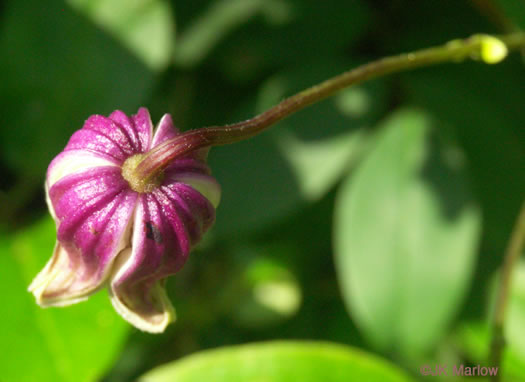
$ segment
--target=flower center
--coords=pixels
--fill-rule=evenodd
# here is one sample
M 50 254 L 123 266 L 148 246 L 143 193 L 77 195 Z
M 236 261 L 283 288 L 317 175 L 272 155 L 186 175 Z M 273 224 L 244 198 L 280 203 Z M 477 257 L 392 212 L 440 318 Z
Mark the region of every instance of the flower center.
M 135 170 L 145 155 L 143 154 L 137 154 L 127 158 L 123 165 L 121 174 L 126 181 L 127 181 L 131 188 L 133 190 L 140 193 L 147 193 L 152 191 L 162 183 L 163 177 L 163 172 L 160 172 L 150 177 L 142 178 L 135 173 Z

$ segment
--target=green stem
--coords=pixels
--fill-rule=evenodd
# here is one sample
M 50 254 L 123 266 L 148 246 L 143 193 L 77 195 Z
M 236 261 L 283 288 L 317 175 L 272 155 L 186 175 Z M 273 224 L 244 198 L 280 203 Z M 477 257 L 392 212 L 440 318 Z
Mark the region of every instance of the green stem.
M 492 366 L 498 366 L 499 368 L 497 375 L 493 376 L 493 381 L 499 381 L 501 376 L 501 367 L 502 355 L 505 344 L 504 333 L 504 325 L 507 307 L 511 289 L 513 272 L 517 264 L 524 247 L 525 241 L 525 201 L 524 201 L 512 232 L 506 251 L 503 265 L 499 281 L 495 308 L 492 326 L 492 339 L 489 359 Z
M 155 177 L 157 173 L 161 171 L 175 158 L 200 148 L 234 143 L 256 135 L 275 123 L 312 104 L 320 101 L 347 87 L 387 74 L 448 62 L 460 62 L 466 59 L 483 59 L 490 62 L 483 54 L 487 44 L 494 43 L 495 38 L 484 35 L 475 35 L 466 39 L 450 41 L 444 45 L 404 54 L 383 58 L 350 70 L 287 98 L 277 105 L 258 115 L 245 121 L 229 125 L 208 127 L 189 131 L 156 147 L 145 155 L 134 171 L 134 176 L 146 181 Z M 508 50 L 525 47 L 525 33 L 516 33 L 499 37 L 499 41 L 503 42 Z

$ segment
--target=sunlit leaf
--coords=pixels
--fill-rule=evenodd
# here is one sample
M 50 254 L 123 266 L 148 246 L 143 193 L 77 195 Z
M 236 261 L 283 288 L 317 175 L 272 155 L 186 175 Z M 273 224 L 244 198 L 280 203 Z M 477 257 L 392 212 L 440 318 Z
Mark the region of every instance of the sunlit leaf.
M 8 291 L 3 298 L 3 308 L 0 317 L 0 324 L 3 329 L 1 337 L 2 357 L 0 357 L 1 378 L 10 381 L 88 382 L 98 380 L 110 366 L 120 351 L 129 326 L 114 312 L 106 293 L 102 291 L 85 302 L 70 307 L 43 309 L 37 306 L 32 295 L 27 292 L 28 285 L 50 256 L 54 245 L 55 229 L 51 218 L 47 218 L 28 229 L 20 232 L 11 239 L 2 241 L 0 248 L 1 290 Z
M 431 121 L 423 112 L 407 110 L 395 114 L 381 126 L 382 130 L 370 153 L 351 176 L 343 184 L 339 190 L 335 208 L 334 235 L 335 259 L 342 292 L 350 313 L 366 337 L 377 347 L 385 351 L 392 351 L 407 357 L 421 356 L 442 336 L 463 298 L 471 276 L 480 225 L 480 214 L 471 198 L 466 182 L 460 152 L 438 139 L 431 128 Z
M 340 382 L 353 380 L 360 381 L 406 381 L 411 380 L 396 367 L 379 358 L 351 348 L 328 343 L 304 342 L 271 342 L 260 344 L 239 346 L 207 351 L 193 355 L 176 362 L 157 368 L 143 376 L 139 381 L 144 382 L 162 382 L 175 381 L 179 382 L 200 381 L 228 382 L 243 381 L 257 381 L 286 382 L 291 381 L 316 382 L 320 381 L 333 382 Z
M 157 70 L 165 68 L 172 58 L 175 36 L 175 28 L 171 6 L 167 0 L 67 0 L 72 6 L 86 15 L 94 22 L 109 32 L 127 47 L 152 69 Z

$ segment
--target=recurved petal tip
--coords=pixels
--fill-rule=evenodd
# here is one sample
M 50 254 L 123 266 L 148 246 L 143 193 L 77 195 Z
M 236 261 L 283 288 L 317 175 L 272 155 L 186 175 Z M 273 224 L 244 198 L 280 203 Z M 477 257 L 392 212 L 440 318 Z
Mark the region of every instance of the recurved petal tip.
M 34 295 L 38 304 L 43 307 L 56 306 L 63 306 L 70 305 L 85 300 L 101 286 L 105 280 L 89 278 L 83 279 L 79 277 L 81 274 L 75 265 L 71 263 L 70 259 L 65 249 L 57 242 L 52 257 L 41 272 L 37 275 L 28 288 L 28 291 Z
M 128 280 L 123 276 L 129 271 L 128 267 L 133 266 L 132 249 L 126 249 L 119 256 L 115 265 L 115 274 L 111 276 L 111 283 L 109 288 L 109 292 L 112 304 L 116 310 L 122 317 L 140 330 L 152 333 L 159 333 L 164 331 L 168 324 L 175 320 L 175 310 L 166 293 L 165 286 L 165 279 L 157 279 L 149 277 L 133 280 Z
M 117 312 L 127 321 L 140 330 L 152 333 L 162 333 L 171 322 L 175 321 L 176 316 L 175 310 L 168 297 L 162 282 L 156 282 L 153 286 L 149 287 L 143 284 L 138 286 L 132 290 L 128 290 L 114 286 L 110 290 L 110 296 L 112 304 Z

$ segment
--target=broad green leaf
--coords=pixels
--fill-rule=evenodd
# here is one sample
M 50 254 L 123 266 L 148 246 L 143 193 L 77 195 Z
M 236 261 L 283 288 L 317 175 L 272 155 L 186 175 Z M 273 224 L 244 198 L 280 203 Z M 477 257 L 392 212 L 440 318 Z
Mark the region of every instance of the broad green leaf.
M 172 57 L 175 37 L 175 28 L 171 6 L 167 0 L 67 0 L 69 4 L 87 16 L 95 23 L 112 34 L 153 70 L 160 70 L 165 68 L 169 63 Z
M 525 80 L 525 73 L 520 55 L 513 54 L 501 64 L 489 66 L 477 63 L 471 63 L 423 70 L 403 75 L 402 82 L 410 97 L 411 102 L 428 110 L 440 120 L 457 139 L 468 159 L 471 179 L 476 188 L 478 198 L 483 210 L 484 226 L 481 269 L 488 269 L 496 267 L 500 257 L 494 255 L 494 251 L 502 252 L 508 239 L 508 233 L 514 222 L 516 212 L 522 203 L 525 186 L 525 116 L 522 109 L 525 102 L 525 94 L 519 85 Z
M 125 49 L 93 24 L 58 0 L 28 0 L 23 2 L 9 1 L 4 8 L 0 33 L 0 50 L 10 53 L 0 61 L 0 149 L 2 159 L 20 176 L 30 177 L 42 183 L 46 167 L 55 155 L 65 146 L 70 135 L 76 130 L 81 128 L 85 119 L 94 113 L 107 115 L 117 108 L 131 114 L 135 112 L 149 94 L 154 78 L 152 72 Z
M 335 260 L 340 286 L 349 312 L 366 337 L 377 347 L 385 351 L 392 351 L 408 358 L 420 356 L 441 338 L 463 298 L 471 276 L 480 225 L 480 214 L 469 194 L 461 159 L 461 153 L 438 139 L 431 127 L 431 121 L 422 111 L 404 110 L 396 113 L 383 124 L 379 135 L 370 153 L 339 189 L 335 207 L 334 236 Z
M 51 255 L 55 239 L 55 228 L 51 218 L 46 218 L 28 229 L 20 232 L 10 239 L 2 241 L 0 247 L 0 268 L 2 272 L 0 279 L 0 288 L 6 292 L 3 298 L 3 308 L 0 317 L 0 324 L 3 329 L 0 338 L 2 353 L 0 360 L 1 378 L 7 381 L 74 382 L 87 382 L 99 380 L 117 357 L 127 332 L 128 326 L 114 311 L 105 292 L 101 291 L 87 301 L 69 307 L 44 309 L 37 306 L 32 295 L 26 291 L 29 284 Z
M 271 342 L 267 343 L 237 346 L 202 352 L 153 370 L 149 372 L 139 379 L 140 382 L 166 382 L 170 381 L 185 382 L 196 381 L 233 382 L 238 381 L 247 382 L 251 381 L 286 382 L 291 381 L 316 382 L 321 381 L 325 382 L 362 381 L 410 381 L 408 377 L 396 367 L 377 357 L 352 348 L 334 344 L 319 342 Z

